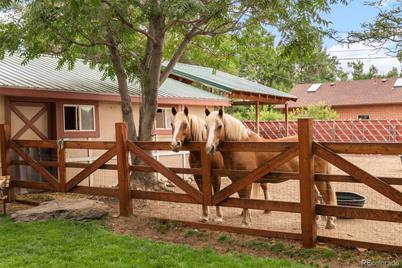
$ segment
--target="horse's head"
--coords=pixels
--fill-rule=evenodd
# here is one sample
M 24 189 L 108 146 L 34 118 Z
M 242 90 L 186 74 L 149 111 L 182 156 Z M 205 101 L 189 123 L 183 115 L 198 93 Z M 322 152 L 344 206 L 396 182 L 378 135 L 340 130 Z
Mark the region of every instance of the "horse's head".
M 189 108 L 185 107 L 184 111 L 177 112 L 175 108 L 176 107 L 172 107 L 173 120 L 172 121 L 172 132 L 173 134 L 171 143 L 171 147 L 174 152 L 178 152 L 185 141 L 191 137 L 190 128 L 190 126 L 188 114 L 188 109 Z
M 205 110 L 206 115 L 207 135 L 206 150 L 210 155 L 214 154 L 220 142 L 224 140 L 225 136 L 225 129 L 223 118 L 223 112 L 222 108 L 218 110 L 220 111 L 215 111 L 211 113 L 210 113 L 208 109 Z

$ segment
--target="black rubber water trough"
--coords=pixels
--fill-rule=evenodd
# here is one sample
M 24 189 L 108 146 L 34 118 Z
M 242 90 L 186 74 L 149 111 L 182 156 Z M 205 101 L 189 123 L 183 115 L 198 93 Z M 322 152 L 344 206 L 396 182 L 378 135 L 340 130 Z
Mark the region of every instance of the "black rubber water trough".
M 336 192 L 337 204 L 343 206 L 363 207 L 367 198 L 367 197 L 361 195 L 353 192 Z

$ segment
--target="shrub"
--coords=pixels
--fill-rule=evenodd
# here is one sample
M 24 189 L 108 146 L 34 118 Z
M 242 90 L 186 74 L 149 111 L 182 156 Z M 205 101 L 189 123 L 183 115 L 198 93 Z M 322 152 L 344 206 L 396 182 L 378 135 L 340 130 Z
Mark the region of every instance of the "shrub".
M 290 112 L 289 115 L 289 119 L 292 120 L 296 120 L 300 118 L 310 117 L 317 120 L 335 120 L 337 117 L 337 112 L 334 110 L 328 105 L 324 103 L 319 103 L 317 104 L 311 105 L 305 108 L 298 108 L 295 110 Z

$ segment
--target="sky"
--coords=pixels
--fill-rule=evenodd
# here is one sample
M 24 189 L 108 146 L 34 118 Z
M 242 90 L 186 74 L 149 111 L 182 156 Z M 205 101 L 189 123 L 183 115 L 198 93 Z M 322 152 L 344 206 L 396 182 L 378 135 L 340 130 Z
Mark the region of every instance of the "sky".
M 388 58 L 387 51 L 385 50 L 375 50 L 360 43 L 351 45 L 349 47 L 339 44 L 334 40 L 327 37 L 324 41 L 324 45 L 329 54 L 336 56 L 340 59 L 351 58 L 371 58 L 369 59 L 362 59 L 366 72 L 372 64 L 376 66 L 381 74 L 385 74 L 395 66 L 401 72 L 402 64 L 395 58 Z M 361 30 L 361 23 L 373 21 L 378 12 L 378 9 L 374 7 L 365 5 L 366 0 L 352 0 L 350 4 L 346 6 L 341 4 L 332 5 L 332 11 L 328 14 L 323 14 L 324 18 L 332 22 L 331 28 L 335 29 L 341 35 L 347 34 L 345 32 L 356 30 Z M 400 4 L 402 0 L 384 0 L 381 8 L 389 8 L 396 4 Z M 344 70 L 350 72 L 351 68 L 347 66 L 348 60 L 340 60 L 341 65 Z M 378 59 L 378 57 L 387 57 L 383 58 Z

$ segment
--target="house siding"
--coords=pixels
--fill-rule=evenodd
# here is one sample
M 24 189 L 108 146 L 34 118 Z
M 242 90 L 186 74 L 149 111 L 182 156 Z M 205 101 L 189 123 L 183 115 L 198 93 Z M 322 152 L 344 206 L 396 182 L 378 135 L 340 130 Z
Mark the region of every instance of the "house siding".
M 369 115 L 370 119 L 377 120 L 381 120 L 386 119 L 384 120 L 398 119 L 398 120 L 402 119 L 402 104 L 392 104 L 388 105 L 370 105 L 354 106 L 336 107 L 332 107 L 338 114 L 337 120 L 357 120 L 359 115 Z

